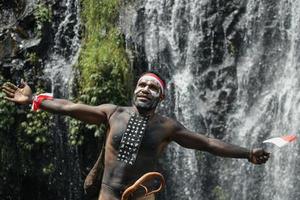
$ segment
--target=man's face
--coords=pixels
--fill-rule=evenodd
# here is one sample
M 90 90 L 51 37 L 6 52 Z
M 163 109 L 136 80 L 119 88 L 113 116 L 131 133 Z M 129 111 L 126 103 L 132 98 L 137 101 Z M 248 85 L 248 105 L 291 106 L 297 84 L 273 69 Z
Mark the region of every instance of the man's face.
M 162 92 L 159 83 L 157 83 L 157 81 L 150 79 L 146 77 L 142 77 L 138 82 L 134 92 L 133 98 L 133 102 L 136 107 L 148 111 L 156 108 L 162 97 Z

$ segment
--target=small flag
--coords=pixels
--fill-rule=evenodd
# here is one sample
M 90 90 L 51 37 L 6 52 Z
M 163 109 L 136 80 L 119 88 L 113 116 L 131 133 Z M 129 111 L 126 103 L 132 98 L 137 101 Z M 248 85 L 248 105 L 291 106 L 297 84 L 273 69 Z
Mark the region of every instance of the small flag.
M 287 144 L 295 140 L 296 140 L 297 136 L 296 138 L 296 135 L 284 135 L 286 136 L 277 137 L 273 138 L 263 141 L 263 143 L 270 143 L 274 144 L 279 147 L 285 146 Z

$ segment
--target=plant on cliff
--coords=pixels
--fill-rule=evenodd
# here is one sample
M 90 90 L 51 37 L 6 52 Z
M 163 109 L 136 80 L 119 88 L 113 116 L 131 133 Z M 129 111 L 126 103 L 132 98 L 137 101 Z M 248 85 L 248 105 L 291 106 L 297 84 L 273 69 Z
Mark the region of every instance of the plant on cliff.
M 43 3 L 39 2 L 36 6 L 36 8 L 34 14 L 36 20 L 38 24 L 46 23 L 47 22 L 51 22 L 52 18 L 52 11 L 51 7 Z
M 82 0 L 82 17 L 84 28 L 83 44 L 79 61 L 77 66 L 80 73 L 79 93 L 78 100 L 90 105 L 98 105 L 104 103 L 126 104 L 130 101 L 132 80 L 132 72 L 125 50 L 124 40 L 120 31 L 117 27 L 118 13 L 120 1 L 118 0 Z M 81 124 L 72 122 L 71 131 L 73 139 L 79 137 L 75 134 L 83 130 L 78 128 Z M 95 135 L 99 135 L 103 130 L 102 126 L 100 129 L 96 126 L 85 125 L 85 127 L 93 131 Z
M 36 22 L 35 32 L 37 33 L 37 36 L 42 36 L 42 31 L 43 27 L 46 23 L 50 23 L 52 20 L 53 15 L 52 14 L 52 10 L 51 6 L 44 3 L 40 1 L 38 1 L 38 5 L 37 3 L 34 13 L 34 17 Z
M 2 188 L 0 183 L 0 199 L 19 199 L 20 191 L 22 187 L 22 181 L 27 177 L 39 177 L 39 181 L 43 179 L 47 180 L 47 176 L 53 171 L 53 164 L 49 163 L 49 159 L 47 154 L 51 141 L 47 132 L 51 124 L 49 124 L 50 116 L 44 112 L 33 113 L 29 112 L 29 107 L 16 105 L 4 99 L 5 94 L 0 91 L 0 181 L 5 187 Z M 7 81 L 2 75 L 0 70 L 0 85 Z

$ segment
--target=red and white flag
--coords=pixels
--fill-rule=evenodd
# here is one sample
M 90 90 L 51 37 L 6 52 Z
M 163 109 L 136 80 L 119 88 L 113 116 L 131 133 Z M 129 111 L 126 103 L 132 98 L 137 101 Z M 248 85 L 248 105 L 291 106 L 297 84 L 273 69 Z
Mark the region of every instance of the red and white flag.
M 296 138 L 296 135 L 284 135 L 286 136 L 277 137 L 273 138 L 263 141 L 263 143 L 270 143 L 274 144 L 279 147 L 285 146 L 287 144 L 295 140 L 296 140 L 297 136 Z

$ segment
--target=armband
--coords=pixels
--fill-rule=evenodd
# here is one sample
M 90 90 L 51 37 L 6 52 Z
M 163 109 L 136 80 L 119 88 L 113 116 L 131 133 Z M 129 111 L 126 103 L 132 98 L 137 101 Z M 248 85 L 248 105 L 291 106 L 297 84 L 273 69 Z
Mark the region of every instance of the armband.
M 34 111 L 36 111 L 40 109 L 40 106 L 43 100 L 53 100 L 53 94 L 49 93 L 44 93 L 34 96 L 32 103 L 32 108 L 30 108 Z

